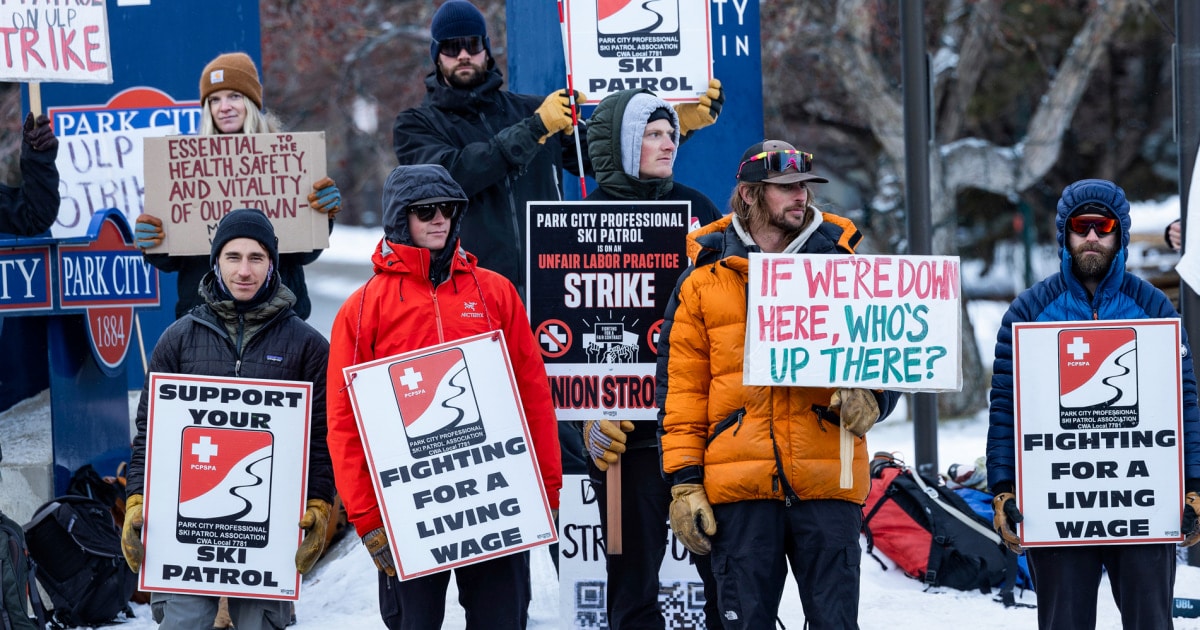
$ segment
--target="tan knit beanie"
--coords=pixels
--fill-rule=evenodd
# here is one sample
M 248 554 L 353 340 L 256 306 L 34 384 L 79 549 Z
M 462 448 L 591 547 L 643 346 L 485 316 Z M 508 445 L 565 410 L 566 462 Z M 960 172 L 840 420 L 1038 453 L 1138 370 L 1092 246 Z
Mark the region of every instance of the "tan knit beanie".
M 203 104 L 211 94 L 219 90 L 228 89 L 238 91 L 255 103 L 258 108 L 262 110 L 262 87 L 254 61 L 247 55 L 239 52 L 220 55 L 207 64 L 202 73 L 200 80 L 200 96 Z

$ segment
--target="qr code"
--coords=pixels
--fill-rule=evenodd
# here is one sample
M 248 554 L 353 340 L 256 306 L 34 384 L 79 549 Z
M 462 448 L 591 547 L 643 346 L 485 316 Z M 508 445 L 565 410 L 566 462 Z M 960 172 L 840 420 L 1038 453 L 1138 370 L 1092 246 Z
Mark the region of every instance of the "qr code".
M 705 626 L 704 606 L 706 601 L 704 595 L 702 582 L 677 582 L 660 584 L 659 605 L 666 623 L 665 627 L 672 630 L 704 630 Z M 606 609 L 606 581 L 581 581 L 576 583 L 574 593 L 575 615 L 574 630 L 608 630 L 609 626 Z

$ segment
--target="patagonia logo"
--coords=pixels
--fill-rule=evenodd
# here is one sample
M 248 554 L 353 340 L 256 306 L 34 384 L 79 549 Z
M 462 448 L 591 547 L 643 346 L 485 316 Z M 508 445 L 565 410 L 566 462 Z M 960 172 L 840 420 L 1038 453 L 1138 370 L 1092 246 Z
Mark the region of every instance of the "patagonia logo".
M 268 362 L 280 363 L 284 360 L 282 356 L 269 354 L 265 356 Z

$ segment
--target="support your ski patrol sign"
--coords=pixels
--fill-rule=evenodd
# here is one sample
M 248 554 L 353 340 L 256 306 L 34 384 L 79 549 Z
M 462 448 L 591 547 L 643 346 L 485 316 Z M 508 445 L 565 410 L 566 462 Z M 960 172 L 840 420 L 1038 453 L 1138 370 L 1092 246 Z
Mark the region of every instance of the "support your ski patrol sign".
M 293 558 L 302 538 L 298 523 L 303 514 L 306 488 L 312 384 L 304 382 L 209 377 L 152 373 L 149 382 L 144 538 L 146 554 L 139 580 L 141 590 L 291 600 L 299 599 L 300 579 Z
M 1150 320 L 1019 323 L 1013 324 L 1013 347 L 1018 503 L 1025 518 L 1019 527 L 1023 546 L 1045 546 L 1180 542 L 1182 482 L 1181 335 L 1178 319 Z
M 532 449 L 532 442 L 501 332 L 497 331 L 345 368 L 344 373 L 388 537 L 399 579 L 404 580 L 519 552 L 557 541 L 547 497 Z

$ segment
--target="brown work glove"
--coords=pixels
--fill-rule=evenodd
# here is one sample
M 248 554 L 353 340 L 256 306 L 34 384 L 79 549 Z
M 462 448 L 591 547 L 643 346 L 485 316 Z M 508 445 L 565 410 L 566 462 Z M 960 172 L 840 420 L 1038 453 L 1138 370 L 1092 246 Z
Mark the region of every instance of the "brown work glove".
M 714 78 L 709 81 L 708 88 L 705 94 L 701 95 L 698 103 L 686 103 L 673 105 L 678 118 L 680 127 L 679 131 L 681 136 L 687 135 L 693 131 L 706 127 L 715 123 L 726 99 L 719 79 Z
M 387 537 L 384 528 L 380 527 L 373 530 L 362 536 L 362 540 L 378 570 L 384 572 L 391 577 L 396 576 L 396 571 Z
M 845 428 L 860 437 L 864 436 L 879 418 L 880 412 L 876 398 L 870 390 L 858 388 L 842 388 L 835 391 L 830 400 L 829 409 L 838 413 Z
M 333 180 L 327 176 L 313 183 L 313 191 L 307 197 L 310 207 L 314 210 L 328 214 L 330 219 L 334 218 L 341 208 L 341 198 L 340 191 Z
M 685 547 L 695 554 L 706 555 L 711 552 L 711 543 L 709 538 L 717 532 L 717 526 L 711 506 L 708 501 L 703 485 L 696 483 L 675 484 L 671 489 L 672 499 L 669 510 L 671 528 L 676 536 Z
M 572 100 L 565 89 L 554 92 L 547 96 L 535 112 L 548 132 L 539 139 L 539 143 L 544 143 L 548 138 L 556 133 L 563 132 L 567 135 L 573 135 L 573 122 L 571 108 Z M 574 103 L 581 104 L 586 101 L 586 96 L 578 91 L 573 91 Z
M 305 574 L 313 567 L 324 551 L 326 543 L 326 532 L 332 508 L 330 504 L 320 499 L 309 499 L 306 503 L 306 510 L 299 523 L 299 527 L 303 529 L 305 533 L 303 540 L 295 553 L 295 565 L 299 573 Z
M 136 218 L 134 230 L 135 245 L 140 249 L 148 249 L 160 246 L 162 244 L 164 236 L 161 219 L 149 214 L 143 213 Z
M 1186 492 L 1184 499 L 1184 506 L 1181 530 L 1184 536 L 1184 540 L 1181 544 L 1182 547 L 1191 547 L 1200 541 L 1200 493 L 1194 492 Z
M 609 466 L 617 462 L 620 454 L 626 451 L 627 433 L 633 431 L 635 425 L 630 421 L 619 421 L 600 420 L 584 422 L 583 437 L 586 449 L 593 462 L 600 471 L 606 471 Z
M 133 494 L 126 497 L 125 518 L 122 529 L 121 541 L 122 551 L 128 565 L 134 573 L 138 573 L 144 559 L 145 549 L 140 538 L 144 522 L 143 515 L 143 494 Z
M 994 513 L 993 522 L 994 529 L 1002 538 L 1005 545 L 1014 553 L 1021 555 L 1023 551 L 1016 528 L 1016 524 L 1021 523 L 1024 518 L 1017 505 L 1014 494 L 1010 492 L 1002 492 L 994 496 L 992 501 Z
M 23 127 L 23 140 L 35 151 L 44 152 L 58 149 L 59 142 L 53 131 L 47 116 L 41 114 L 35 118 L 31 111 L 25 119 Z

